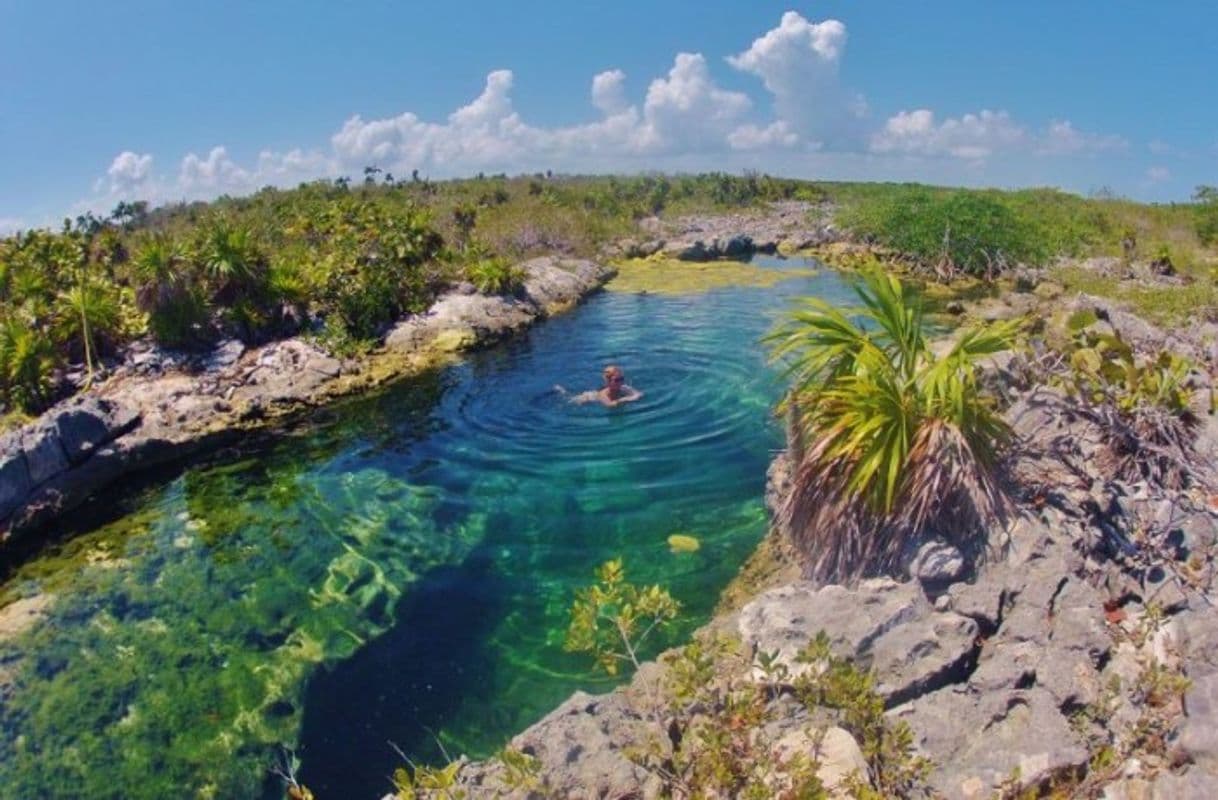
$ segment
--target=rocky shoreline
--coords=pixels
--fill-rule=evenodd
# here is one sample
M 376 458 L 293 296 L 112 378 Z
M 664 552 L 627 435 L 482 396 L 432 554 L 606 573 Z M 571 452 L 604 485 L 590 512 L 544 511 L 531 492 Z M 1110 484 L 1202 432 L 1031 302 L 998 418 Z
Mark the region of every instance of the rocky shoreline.
M 639 222 L 641 236 L 619 242 L 609 249 L 608 255 L 613 258 L 645 258 L 655 256 L 695 262 L 746 258 L 756 253 L 792 253 L 844 241 L 846 235 L 831 222 L 832 208 L 799 201 L 785 201 L 771 204 L 765 213 L 751 214 L 691 215 L 666 222 L 654 217 Z
M 1120 473 L 1097 421 L 1085 418 L 1060 390 L 1021 383 L 1019 364 L 997 358 L 990 377 L 1007 387 L 1007 419 L 1016 437 L 1008 468 L 1016 510 L 1009 523 L 986 533 L 986 557 L 975 564 L 945 542 L 929 541 L 909 560 L 907 574 L 865 580 L 856 585 L 819 585 L 799 579 L 788 534 L 774 526 L 763 545 L 770 562 L 744 594 L 743 607 L 723 610 L 696 638 L 726 634 L 740 642 L 742 652 L 772 657 L 766 674 L 782 669 L 764 732 L 766 742 L 788 742 L 817 726 L 818 775 L 834 796 L 848 796 L 842 776 L 852 772 L 867 781 L 869 765 L 858 740 L 832 716 L 811 712 L 789 700 L 795 677 L 810 668 L 795 657 L 823 631 L 835 655 L 871 672 L 888 721 L 909 726 L 911 752 L 930 766 L 920 795 L 964 800 L 1035 796 L 1060 788 L 1070 797 L 1210 799 L 1218 790 L 1218 622 L 1213 613 L 1213 571 L 1218 549 L 1218 485 L 1212 468 L 1218 449 L 1218 424 L 1196 396 L 1196 463 L 1178 488 Z M 642 767 L 637 753 L 649 742 L 675 758 L 678 738 L 657 737 L 654 698 L 671 677 L 670 652 L 659 662 L 645 663 L 628 685 L 600 697 L 579 693 L 511 741 L 509 749 L 535 760 L 531 789 L 500 760 L 464 764 L 458 781 L 476 797 L 661 797 L 664 784 L 655 770 Z M 1095 313 L 1098 325 L 1143 348 L 1203 353 L 1202 330 L 1166 332 L 1098 297 L 1063 298 L 1047 291 L 987 301 L 977 313 L 991 317 L 1018 315 L 1037 306 L 1047 317 L 1082 310 Z M 789 466 L 784 453 L 771 465 L 766 502 L 773 513 L 786 497 Z M 743 679 L 764 681 L 754 665 Z
M 201 357 L 148 349 L 133 351 L 108 381 L 55 406 L 33 422 L 0 437 L 0 553 L 9 543 L 41 529 L 125 476 L 174 462 L 257 429 L 264 429 L 301 412 L 433 366 L 459 352 L 482 346 L 519 332 L 539 319 L 568 310 L 612 278 L 613 269 L 590 261 L 544 257 L 522 263 L 526 278 L 522 290 L 513 296 L 483 295 L 466 284 L 444 294 L 424 313 L 405 318 L 386 334 L 383 346 L 367 356 L 354 359 L 336 359 L 305 338 L 291 338 L 252 349 L 233 339 Z

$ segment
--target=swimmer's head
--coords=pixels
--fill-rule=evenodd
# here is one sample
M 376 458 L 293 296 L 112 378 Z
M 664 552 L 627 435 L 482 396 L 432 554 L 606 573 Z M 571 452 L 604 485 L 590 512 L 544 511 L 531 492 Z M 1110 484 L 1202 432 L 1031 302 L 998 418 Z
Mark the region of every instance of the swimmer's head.
M 624 376 L 622 370 L 616 365 L 606 365 L 603 371 L 603 379 L 607 385 L 624 383 Z

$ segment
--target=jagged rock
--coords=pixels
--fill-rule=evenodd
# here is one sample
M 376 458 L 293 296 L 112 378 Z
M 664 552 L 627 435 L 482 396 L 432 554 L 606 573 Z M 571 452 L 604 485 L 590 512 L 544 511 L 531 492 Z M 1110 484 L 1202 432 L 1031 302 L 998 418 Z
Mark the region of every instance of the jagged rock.
M 386 337 L 385 344 L 390 350 L 420 350 L 439 340 L 444 349 L 457 350 L 494 340 L 520 330 L 539 317 L 564 310 L 613 275 L 612 269 L 587 261 L 542 257 L 521 264 L 527 276 L 520 297 L 461 294 L 455 291 L 442 295 L 425 314 L 414 315 L 397 324 Z
M 974 650 L 978 629 L 974 621 L 955 613 L 936 613 L 916 584 L 876 579 L 862 582 L 856 590 L 834 585 L 816 588 L 810 583 L 793 584 L 766 592 L 742 609 L 737 627 L 744 642 L 759 652 L 776 653 L 778 662 L 784 664 L 794 678 L 815 666 L 797 662 L 798 653 L 821 631 L 825 632 L 835 653 L 855 660 L 861 667 L 875 670 L 879 681 L 877 692 L 893 705 L 957 679 Z
M 69 401 L 51 411 L 60 443 L 70 463 L 74 465 L 79 464 L 91 455 L 97 447 L 116 438 L 134 427 L 139 422 L 139 414 L 128 406 L 108 399 L 95 397 L 81 397 Z
M 738 630 L 744 643 L 760 652 L 777 653 L 779 660 L 788 666 L 794 677 L 810 667 L 796 662 L 796 656 L 821 630 L 826 632 L 836 652 L 854 654 L 863 643 L 870 642 L 897 625 L 915 619 L 926 604 L 922 591 L 912 584 L 900 584 L 888 579 L 862 581 L 857 591 L 836 585 L 820 587 L 808 582 L 792 584 L 765 592 L 742 609 L 738 623 Z
M 576 692 L 564 703 L 526 731 L 513 739 L 509 746 L 537 759 L 553 796 L 568 798 L 613 798 L 624 797 L 655 798 L 659 796 L 659 779 L 632 762 L 623 754 L 626 747 L 643 740 L 643 727 L 647 724 L 631 707 L 623 691 L 599 696 Z M 527 791 L 506 792 L 500 765 L 491 762 L 472 764 L 460 772 L 460 783 L 475 796 L 527 797 Z
M 1196 766 L 1191 766 L 1178 774 L 1169 772 L 1158 775 L 1150 788 L 1149 800 L 1213 800 L 1218 786 L 1218 775 Z
M 245 351 L 245 345 L 238 339 L 229 339 L 218 344 L 202 361 L 203 370 L 214 371 L 228 367 L 235 363 Z
M 1212 773 L 1218 773 L 1218 674 L 1210 674 L 1193 679 L 1184 699 L 1185 717 L 1179 729 L 1174 745 L 1180 752 L 1180 758 L 1186 758 Z
M 957 687 L 947 687 L 889 711 L 890 718 L 907 723 L 913 731 L 917 750 L 932 757 L 935 763 L 930 783 L 949 800 L 976 800 L 993 797 L 996 788 L 1018 771 L 1020 785 L 1033 786 L 1064 771 L 1086 766 L 1090 753 L 1047 692 L 1037 689 L 979 693 Z
M 926 586 L 935 587 L 947 585 L 961 576 L 965 566 L 964 556 L 957 548 L 941 541 L 932 541 L 924 544 L 918 551 L 910 567 L 910 573 Z
M 24 454 L 16 445 L 19 440 L 16 436 L 7 438 L 12 439 L 13 445 L 0 454 L 0 518 L 6 517 L 16 510 L 29 492 L 31 487 L 29 470 Z
M 35 425 L 21 431 L 20 447 L 24 452 L 31 484 L 38 485 L 67 469 L 69 464 L 54 425 L 47 421 Z

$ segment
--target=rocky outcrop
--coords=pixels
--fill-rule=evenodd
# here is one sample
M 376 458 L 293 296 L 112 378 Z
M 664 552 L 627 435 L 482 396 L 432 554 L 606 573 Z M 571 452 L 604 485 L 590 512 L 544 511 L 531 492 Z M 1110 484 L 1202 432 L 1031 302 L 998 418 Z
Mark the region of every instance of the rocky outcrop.
M 828 221 L 828 209 L 805 202 L 785 201 L 771 204 L 763 213 L 745 213 L 687 216 L 668 223 L 650 219 L 641 225 L 648 238 L 626 240 L 615 245 L 610 256 L 622 258 L 648 257 L 660 253 L 672 258 L 689 261 L 707 261 L 724 258 L 741 259 L 756 253 L 792 252 L 841 240 L 844 235 Z
M 50 409 L 33 423 L 0 437 L 0 547 L 16 536 L 43 526 L 125 475 L 177 459 L 290 414 L 416 371 L 451 353 L 482 346 L 520 331 L 540 318 L 566 310 L 610 279 L 613 270 L 588 261 L 541 258 L 524 263 L 525 281 L 517 296 L 489 296 L 458 288 L 440 297 L 428 312 L 406 318 L 387 335 L 384 348 L 360 360 L 338 360 L 307 339 L 288 339 L 250 350 L 236 340 L 225 341 L 205 355 L 172 353 L 148 345 L 134 350 L 106 383 Z

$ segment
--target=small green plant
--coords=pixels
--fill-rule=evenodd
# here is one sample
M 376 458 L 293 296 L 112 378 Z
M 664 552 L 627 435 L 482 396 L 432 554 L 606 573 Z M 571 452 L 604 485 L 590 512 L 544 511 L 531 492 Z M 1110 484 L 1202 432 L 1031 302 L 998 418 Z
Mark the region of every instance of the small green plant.
M 504 780 L 506 787 L 510 790 L 524 791 L 535 795 L 539 794 L 544 795 L 546 791 L 545 783 L 541 773 L 541 765 L 537 758 L 520 750 L 506 747 L 496 754 L 495 758 L 504 768 L 505 775 Z
M 1070 369 L 1063 386 L 1073 395 L 1094 405 L 1109 403 L 1124 412 L 1131 413 L 1141 407 L 1158 407 L 1179 416 L 1189 415 L 1193 391 L 1188 384 L 1190 373 L 1196 368 L 1192 361 L 1165 350 L 1151 359 L 1140 359 L 1116 331 L 1106 332 L 1092 328 L 1097 319 L 1093 311 L 1079 311 L 1067 319 L 1067 327 L 1073 334 L 1069 358 Z
M 510 263 L 506 259 L 494 257 L 483 257 L 465 267 L 466 278 L 481 292 L 487 294 L 515 294 L 522 288 L 526 275 L 523 269 Z
M 833 655 L 828 636 L 822 631 L 798 654 L 797 661 L 811 665 L 795 682 L 796 694 L 806 706 L 836 709 L 840 714 L 840 724 L 856 738 L 871 769 L 871 780 L 876 798 L 912 796 L 914 790 L 923 785 L 932 766 L 929 761 L 915 754 L 912 732 L 906 723 L 892 723 L 884 714 L 884 702 L 875 689 L 874 676 L 857 668 L 850 660 Z
M 457 785 L 457 778 L 461 763 L 454 761 L 443 767 L 430 767 L 422 765 L 415 765 L 410 768 L 400 767 L 395 770 L 392 777 L 392 782 L 395 789 L 394 800 L 463 800 L 468 796 L 466 791 Z
M 679 615 L 680 605 L 667 591 L 656 585 L 639 587 L 626 581 L 623 563 L 618 559 L 606 562 L 597 571 L 597 584 L 578 592 L 571 609 L 571 619 L 564 645 L 566 651 L 591 653 L 600 667 L 609 675 L 617 675 L 622 664 L 627 663 L 637 669 L 640 664 L 639 651 L 654 632 L 665 627 Z

